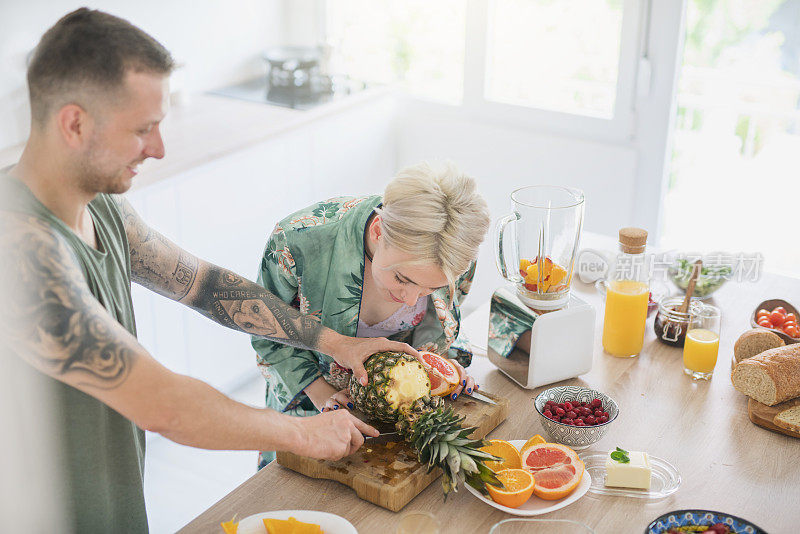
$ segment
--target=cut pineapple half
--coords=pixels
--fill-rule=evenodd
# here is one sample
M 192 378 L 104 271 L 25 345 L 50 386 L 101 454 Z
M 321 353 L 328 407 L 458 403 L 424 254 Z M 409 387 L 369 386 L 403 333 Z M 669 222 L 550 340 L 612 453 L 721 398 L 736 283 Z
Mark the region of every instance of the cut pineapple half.
M 394 409 L 410 404 L 418 399 L 427 395 L 430 393 L 430 384 L 427 373 L 422 365 L 418 362 L 402 361 L 392 369 L 389 374 L 389 383 L 387 389 L 386 399 L 390 406 Z

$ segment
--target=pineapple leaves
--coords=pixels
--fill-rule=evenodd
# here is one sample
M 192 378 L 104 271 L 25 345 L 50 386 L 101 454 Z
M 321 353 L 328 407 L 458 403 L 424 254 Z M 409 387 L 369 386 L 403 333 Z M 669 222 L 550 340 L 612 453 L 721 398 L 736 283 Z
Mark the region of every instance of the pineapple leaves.
M 480 480 L 487 484 L 492 485 L 496 487 L 503 488 L 504 486 L 502 482 L 496 477 L 494 472 L 492 471 L 482 463 L 478 464 L 479 474 Z

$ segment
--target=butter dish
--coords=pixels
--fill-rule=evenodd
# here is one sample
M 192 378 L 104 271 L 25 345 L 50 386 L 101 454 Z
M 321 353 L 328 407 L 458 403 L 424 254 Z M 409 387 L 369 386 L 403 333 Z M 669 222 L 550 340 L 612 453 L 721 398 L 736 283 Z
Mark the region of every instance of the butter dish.
M 664 498 L 676 492 L 681 484 L 681 477 L 676 467 L 666 460 L 657 456 L 648 455 L 648 460 L 651 470 L 650 489 L 637 489 L 606 486 L 606 463 L 609 457 L 609 452 L 586 451 L 579 457 L 584 461 L 586 472 L 592 476 L 592 482 L 588 492 L 593 494 L 619 496 L 656 500 Z

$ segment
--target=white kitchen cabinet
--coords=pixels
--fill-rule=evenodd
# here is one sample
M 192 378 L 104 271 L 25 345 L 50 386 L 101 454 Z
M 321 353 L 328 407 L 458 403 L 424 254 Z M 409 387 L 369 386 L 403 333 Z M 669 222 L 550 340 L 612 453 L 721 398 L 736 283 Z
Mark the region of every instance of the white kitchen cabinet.
M 393 118 L 394 104 L 390 97 L 380 97 L 314 120 L 271 137 L 263 142 L 129 193 L 129 199 L 149 224 L 194 254 L 254 280 L 265 243 L 276 222 L 290 213 L 315 201 L 333 196 L 381 193 L 384 183 L 396 172 Z M 247 336 L 215 324 L 190 310 L 137 286 L 133 290 L 140 342 L 170 369 L 204 380 L 224 392 L 229 392 L 257 372 L 254 353 Z

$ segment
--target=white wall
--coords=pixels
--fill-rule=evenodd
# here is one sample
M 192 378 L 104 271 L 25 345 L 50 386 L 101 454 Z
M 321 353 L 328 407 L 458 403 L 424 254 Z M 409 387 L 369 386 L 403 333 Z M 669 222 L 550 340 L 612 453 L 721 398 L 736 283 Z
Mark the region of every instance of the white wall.
M 88 2 L 72 0 L 1 0 L 0 5 L 0 118 L 0 148 L 23 142 L 27 136 L 29 125 L 29 111 L 25 81 L 26 57 L 35 46 L 43 33 L 65 14 L 81 6 L 100 9 L 124 18 L 140 27 L 164 44 L 185 67 L 176 75 L 189 90 L 206 90 L 260 75 L 264 69 L 259 55 L 265 47 L 282 43 L 283 12 L 281 0 L 170 0 L 166 1 L 150 0 L 103 0 Z

